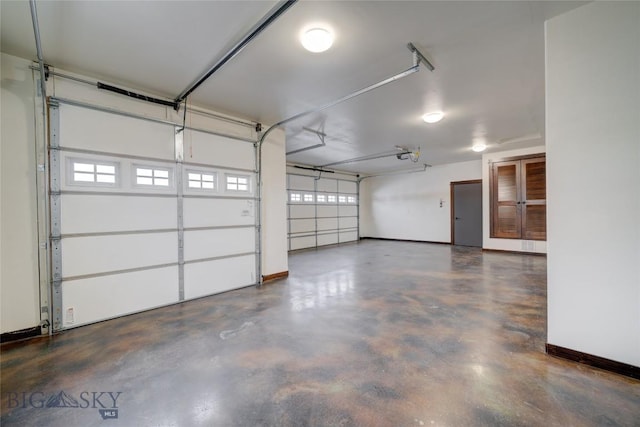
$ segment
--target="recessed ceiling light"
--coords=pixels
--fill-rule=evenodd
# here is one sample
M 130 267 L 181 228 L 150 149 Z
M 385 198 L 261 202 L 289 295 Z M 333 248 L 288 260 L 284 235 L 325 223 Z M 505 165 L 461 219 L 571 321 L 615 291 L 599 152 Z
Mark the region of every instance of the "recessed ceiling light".
M 480 152 L 484 151 L 487 147 L 487 146 L 485 143 L 481 142 L 477 142 L 472 146 L 472 150 L 475 152 Z
M 324 52 L 332 46 L 333 40 L 333 34 L 327 29 L 318 27 L 314 27 L 305 31 L 301 37 L 301 42 L 304 48 L 311 52 L 316 53 Z
M 427 123 L 434 123 L 438 122 L 444 117 L 444 113 L 440 111 L 436 111 L 438 112 L 434 112 L 428 113 L 422 116 L 422 119 Z

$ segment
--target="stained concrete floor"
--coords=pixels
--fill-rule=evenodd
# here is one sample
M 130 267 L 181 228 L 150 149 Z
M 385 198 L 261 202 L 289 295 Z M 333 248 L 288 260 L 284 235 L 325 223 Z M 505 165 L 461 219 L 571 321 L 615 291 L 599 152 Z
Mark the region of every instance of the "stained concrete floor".
M 2 425 L 33 426 L 353 426 L 640 426 L 640 381 L 624 377 L 545 355 L 546 259 L 539 256 L 492 253 L 443 245 L 365 240 L 359 243 L 291 254 L 289 279 L 271 283 L 260 289 L 248 288 L 72 330 L 47 338 L 1 347 Z

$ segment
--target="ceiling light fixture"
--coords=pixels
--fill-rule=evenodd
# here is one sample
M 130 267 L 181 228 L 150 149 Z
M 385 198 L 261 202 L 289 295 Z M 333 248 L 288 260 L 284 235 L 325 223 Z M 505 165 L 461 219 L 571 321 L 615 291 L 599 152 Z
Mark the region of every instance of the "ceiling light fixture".
M 484 151 L 487 147 L 487 146 L 485 143 L 481 142 L 477 142 L 473 144 L 472 149 L 475 152 L 480 152 Z
M 438 112 L 434 112 L 428 113 L 422 116 L 422 119 L 427 123 L 435 123 L 440 121 L 444 117 L 444 113 L 440 111 L 436 111 Z
M 333 45 L 333 34 L 327 29 L 318 27 L 314 27 L 305 31 L 301 37 L 301 42 L 304 48 L 311 52 L 318 53 L 328 50 Z

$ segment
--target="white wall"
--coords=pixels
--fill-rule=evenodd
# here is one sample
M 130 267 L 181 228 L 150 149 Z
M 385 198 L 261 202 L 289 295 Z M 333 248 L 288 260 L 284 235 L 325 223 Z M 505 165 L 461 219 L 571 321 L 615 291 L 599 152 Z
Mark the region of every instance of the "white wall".
M 374 177 L 365 179 L 361 182 L 360 195 L 360 236 L 369 237 L 449 243 L 451 239 L 450 182 L 455 181 L 473 180 L 482 178 L 482 168 L 480 160 L 434 166 L 422 172 Z
M 276 128 L 267 138 L 263 145 L 263 171 L 262 175 L 263 191 L 262 220 L 264 225 L 262 239 L 262 250 L 263 276 L 288 271 L 287 218 L 286 168 L 285 139 L 284 131 Z
M 552 19 L 546 24 L 546 123 L 548 194 L 548 343 L 634 365 L 640 365 L 640 2 L 595 2 Z
M 522 149 L 516 149 L 505 151 L 487 153 L 483 155 L 482 164 L 483 190 L 483 249 L 527 252 L 538 253 L 546 253 L 547 247 L 547 242 L 543 241 L 512 239 L 490 238 L 490 184 L 489 180 L 490 172 L 489 162 L 510 157 L 523 156 L 531 154 L 538 154 L 545 153 L 545 146 L 538 146 Z
M 6 332 L 36 326 L 40 323 L 39 306 L 36 213 L 35 160 L 34 95 L 32 71 L 28 69 L 31 62 L 2 53 L 2 176 L 1 281 L 1 331 Z M 264 144 L 263 155 L 263 254 L 263 275 L 287 271 L 286 216 L 285 134 L 280 130 L 274 130 Z M 135 100 L 66 79 L 50 78 L 47 85 L 48 95 L 76 100 L 148 117 L 179 122 L 183 117 L 171 108 Z M 255 130 L 251 127 L 213 118 L 204 114 L 187 114 L 187 125 L 193 127 L 251 139 L 256 139 Z M 90 76 L 78 75 L 64 70 L 57 71 L 94 81 Z
M 35 147 L 34 84 L 32 71 L 28 69 L 30 62 L 15 57 L 1 54 L 1 84 L 0 187 L 0 331 L 3 333 L 37 326 L 40 322 L 39 301 L 37 228 Z

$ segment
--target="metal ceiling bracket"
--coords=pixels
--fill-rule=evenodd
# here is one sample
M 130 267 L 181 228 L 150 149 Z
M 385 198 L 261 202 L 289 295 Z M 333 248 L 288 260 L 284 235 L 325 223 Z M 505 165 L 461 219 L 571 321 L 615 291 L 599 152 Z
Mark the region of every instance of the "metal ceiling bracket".
M 418 66 L 421 62 L 422 63 L 431 71 L 435 71 L 435 68 L 431 62 L 417 49 L 413 43 L 409 42 L 407 45 L 408 49 L 414 54 L 414 64 Z
M 248 31 L 242 39 L 225 54 L 210 68 L 200 77 L 184 90 L 174 99 L 178 105 L 182 101 L 217 71 L 238 54 L 253 40 L 272 23 L 298 1 L 296 0 L 281 1 L 273 8 L 256 24 Z
M 293 150 L 285 153 L 287 156 L 309 150 L 326 146 L 325 140 L 326 134 L 322 132 L 318 131 L 305 127 L 302 129 L 315 134 L 316 134 L 320 140 L 320 144 L 315 144 L 311 146 L 306 147 L 299 149 Z

